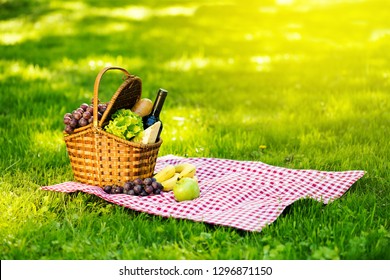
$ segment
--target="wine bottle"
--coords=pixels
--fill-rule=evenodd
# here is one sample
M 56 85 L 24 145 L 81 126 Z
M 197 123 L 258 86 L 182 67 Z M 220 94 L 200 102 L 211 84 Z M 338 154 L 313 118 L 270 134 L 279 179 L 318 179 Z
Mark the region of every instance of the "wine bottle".
M 143 123 L 144 129 L 146 129 L 154 124 L 159 121 L 161 122 L 160 128 L 157 135 L 156 141 L 159 141 L 160 135 L 163 128 L 163 125 L 160 119 L 160 113 L 162 109 L 165 99 L 168 93 L 165 89 L 160 88 L 157 94 L 151 113 L 148 115 L 143 117 Z

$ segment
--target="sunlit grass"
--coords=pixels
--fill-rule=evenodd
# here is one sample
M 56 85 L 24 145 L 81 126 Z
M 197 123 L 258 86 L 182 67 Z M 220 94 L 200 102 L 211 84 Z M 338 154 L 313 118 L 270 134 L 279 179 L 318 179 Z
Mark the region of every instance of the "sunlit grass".
M 86 28 L 85 31 L 93 32 L 98 34 L 111 33 L 117 31 L 123 31 L 128 29 L 129 23 L 124 20 L 139 21 L 147 20 L 153 17 L 182 16 L 193 16 L 198 6 L 170 6 L 159 9 L 154 9 L 140 5 L 117 8 L 107 8 L 90 6 L 80 1 L 50 1 L 49 5 L 51 12 L 40 17 L 38 21 L 30 21 L 29 18 L 22 17 L 0 22 L 0 31 L 2 34 L 0 42 L 5 45 L 12 45 L 29 40 L 36 40 L 46 34 L 62 36 L 70 36 L 78 33 L 77 24 L 90 17 L 99 17 L 112 18 L 113 22 L 109 23 L 105 23 L 93 29 Z
M 32 80 L 50 79 L 52 75 L 48 69 L 44 67 L 40 67 L 39 65 L 27 64 L 22 61 L 17 60 L 13 61 L 7 60 L 0 60 L 0 69 L 3 69 L 2 73 L 0 73 L 0 80 L 6 81 L 7 79 L 11 79 L 16 77 L 20 77 L 25 80 L 34 81 Z

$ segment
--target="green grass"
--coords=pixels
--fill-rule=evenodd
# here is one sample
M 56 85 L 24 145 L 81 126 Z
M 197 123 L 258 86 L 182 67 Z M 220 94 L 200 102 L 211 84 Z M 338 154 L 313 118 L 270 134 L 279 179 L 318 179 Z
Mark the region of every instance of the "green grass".
M 93 1 L 4 0 L 0 5 L 0 259 L 390 259 L 390 177 L 389 173 L 390 79 L 390 24 L 387 19 L 390 2 L 384 1 L 301 1 L 283 5 L 281 1 L 153 1 Z M 158 87 L 167 88 L 170 92 L 162 114 L 165 130 L 160 155 L 198 156 L 261 161 L 268 164 L 285 167 L 335 171 L 364 170 L 368 172 L 343 197 L 326 206 L 311 200 L 301 200 L 288 207 L 279 218 L 260 233 L 246 232 L 231 228 L 149 215 L 109 204 L 99 198 L 82 193 L 67 194 L 41 191 L 40 186 L 72 180 L 72 173 L 62 137 L 62 115 L 92 98 L 93 83 L 98 71 L 107 64 L 122 66 L 143 79 L 143 97 L 153 98 Z M 109 100 L 121 74 L 113 72 L 104 77 L 100 91 L 102 100 Z

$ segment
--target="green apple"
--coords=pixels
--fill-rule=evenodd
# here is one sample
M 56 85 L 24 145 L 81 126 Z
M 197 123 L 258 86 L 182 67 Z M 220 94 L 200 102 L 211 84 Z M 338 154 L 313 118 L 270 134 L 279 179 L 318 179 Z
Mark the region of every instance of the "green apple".
M 196 179 L 188 177 L 183 177 L 176 183 L 173 189 L 173 193 L 176 200 L 178 201 L 191 200 L 196 198 L 200 196 L 200 191 L 198 183 Z

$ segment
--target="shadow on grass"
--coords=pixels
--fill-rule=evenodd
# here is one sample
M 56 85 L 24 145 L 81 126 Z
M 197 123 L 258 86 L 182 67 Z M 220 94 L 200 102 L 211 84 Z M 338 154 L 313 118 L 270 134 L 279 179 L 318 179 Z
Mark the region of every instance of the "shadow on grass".
M 49 8 L 49 3 L 45 3 L 44 1 L 17 0 L 16 0 L 5 0 L 0 3 L 0 20 L 6 20 L 23 16 L 23 17 L 27 17 L 33 20 L 37 20 L 41 16 L 50 12 L 54 10 Z

